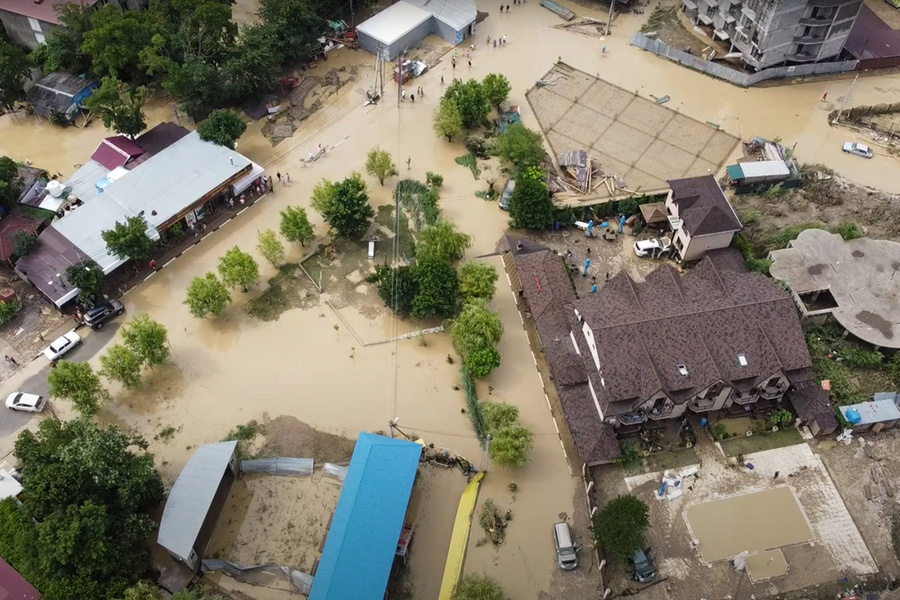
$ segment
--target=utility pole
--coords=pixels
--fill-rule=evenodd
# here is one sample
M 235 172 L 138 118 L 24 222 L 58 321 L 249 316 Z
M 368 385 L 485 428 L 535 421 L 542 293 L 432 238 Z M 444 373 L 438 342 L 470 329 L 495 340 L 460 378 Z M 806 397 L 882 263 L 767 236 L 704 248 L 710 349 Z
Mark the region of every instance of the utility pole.
M 846 106 L 849 101 L 852 91 L 859 77 L 858 71 L 845 95 L 840 108 L 836 117 L 835 118 L 834 123 L 838 123 Z
M 613 15 L 614 10 L 615 0 L 611 0 L 610 8 L 608 16 L 608 19 L 606 27 L 606 36 L 609 36 L 610 34 L 611 19 Z

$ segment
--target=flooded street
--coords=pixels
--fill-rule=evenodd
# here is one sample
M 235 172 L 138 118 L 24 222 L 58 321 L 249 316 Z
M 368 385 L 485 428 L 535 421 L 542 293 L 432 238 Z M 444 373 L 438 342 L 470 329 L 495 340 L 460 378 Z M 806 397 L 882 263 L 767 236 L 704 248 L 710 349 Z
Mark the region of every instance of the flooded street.
M 384 340 L 392 333 L 418 329 L 422 324 L 396 323 L 386 312 L 373 318 L 351 306 L 340 308 L 340 316 L 325 303 L 337 286 L 325 280 L 323 297 L 308 308 L 289 310 L 274 321 L 262 322 L 245 313 L 241 307 L 262 291 L 275 271 L 256 251 L 258 230 L 278 229 L 279 211 L 289 204 L 306 207 L 320 237 L 327 232 L 309 202 L 313 186 L 322 179 L 343 179 L 353 170 L 363 171 L 366 152 L 377 145 L 392 154 L 402 177 L 424 180 L 427 170 L 445 176 L 440 205 L 445 215 L 473 238 L 469 257 L 491 254 L 507 227 L 508 214 L 473 194 L 501 174 L 487 171 L 477 180 L 453 159 L 465 153 L 460 139 L 451 144 L 433 134 L 430 118 L 442 91 L 440 76 L 478 77 L 501 71 L 512 81 L 511 103 L 521 105 L 526 126 L 538 128 L 524 93 L 560 58 L 573 66 L 643 95 L 672 96 L 668 106 L 701 121 L 709 121 L 744 139 L 754 135 L 782 139 L 802 162 L 821 162 L 857 182 L 900 193 L 900 177 L 884 175 L 897 169 L 896 158 L 880 155 L 868 161 L 841 153 L 841 142 L 856 139 L 848 130 L 829 128 L 825 117 L 836 105 L 818 102 L 826 90 L 837 104 L 852 82 L 848 80 L 746 90 L 698 74 L 627 45 L 631 34 L 647 16 L 621 15 L 615 23 L 614 35 L 602 41 L 551 28 L 560 20 L 535 1 L 498 15 L 494 3 L 478 3 L 490 16 L 479 25 L 471 69 L 462 61 L 453 74 L 446 60 L 415 82 L 425 89 L 425 101 L 398 105 L 392 99 L 397 87 L 389 81 L 384 102 L 365 108 L 361 91 L 370 85 L 374 58 L 361 51 L 336 50 L 314 76 L 341 65 L 360 64 L 359 79 L 344 86 L 289 137 L 274 147 L 260 133 L 262 122 L 250 124 L 237 149 L 269 171 L 290 172 L 294 183 L 269 195 L 123 298 L 131 315 L 145 311 L 168 327 L 172 351 L 171 363 L 156 370 L 138 392 L 112 389 L 115 400 L 103 410 L 100 418 L 135 428 L 148 437 L 166 482 L 170 484 L 197 445 L 217 441 L 237 424 L 288 414 L 318 429 L 354 438 L 359 431 L 387 431 L 389 419 L 398 418 L 400 427 L 440 447 L 451 448 L 479 464 L 483 455 L 464 407 L 456 355 L 446 333 L 387 344 L 361 346 L 356 335 L 367 343 Z M 487 258 L 501 273 L 494 302 L 506 328 L 499 349 L 504 363 L 479 385 L 480 398 L 516 404 L 522 422 L 536 434 L 532 462 L 523 469 L 490 468 L 481 490 L 464 571 L 495 576 L 512 599 L 534 598 L 548 586 L 555 564 L 550 528 L 562 512 L 571 515 L 578 483 L 565 460 L 519 316 L 499 258 Z M 97 120 L 87 130 L 58 128 L 7 115 L 0 118 L 0 153 L 69 176 L 108 133 Z M 418 539 L 411 556 L 413 590 L 417 599 L 436 599 L 456 506 L 465 482 L 458 472 L 429 474 Z M 236 244 L 259 259 L 263 282 L 247 294 L 233 291 L 234 302 L 218 320 L 197 320 L 182 302 L 190 279 L 215 269 L 219 257 Z M 486 498 L 513 513 L 504 545 L 478 544 L 483 535 L 476 519 Z M 900 74 L 859 78 L 850 105 L 889 102 L 900 93 Z M 390 204 L 394 178 L 385 188 L 367 176 L 373 205 Z M 147 115 L 148 126 L 172 117 L 171 105 L 157 100 Z M 309 168 L 301 169 L 301 159 L 319 143 L 335 148 Z M 485 38 L 507 34 L 507 48 L 483 48 Z M 153 440 L 162 427 L 178 428 L 170 440 Z M 287 260 L 297 261 L 303 249 L 288 244 Z M 606 18 L 577 6 L 578 15 Z M 588 531 L 575 531 L 586 540 Z

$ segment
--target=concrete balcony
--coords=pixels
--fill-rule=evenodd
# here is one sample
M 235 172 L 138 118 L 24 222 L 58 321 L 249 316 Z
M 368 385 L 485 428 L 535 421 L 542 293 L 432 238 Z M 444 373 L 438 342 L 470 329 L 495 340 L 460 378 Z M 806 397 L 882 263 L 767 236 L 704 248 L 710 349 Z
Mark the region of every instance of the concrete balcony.
M 660 420 L 668 418 L 674 410 L 674 403 L 668 401 L 661 405 L 655 404 L 645 411 L 648 417 L 653 420 Z
M 800 54 L 789 54 L 784 57 L 788 61 L 801 63 L 808 62 L 813 62 L 817 60 L 818 56 L 813 54 L 805 53 Z
M 787 385 L 782 383 L 776 386 L 761 388 L 758 389 L 758 393 L 760 398 L 769 400 L 776 399 L 782 396 L 787 389 Z
M 847 4 L 847 0 L 807 0 L 807 6 L 809 7 L 826 8 L 839 7 Z
M 644 422 L 645 418 L 643 411 L 640 410 L 618 415 L 616 418 L 619 424 L 623 426 L 630 426 L 639 425 Z
M 688 407 L 695 412 L 706 412 L 712 409 L 715 404 L 715 399 L 701 398 L 692 398 L 688 403 Z
M 796 43 L 806 45 L 820 45 L 826 41 L 826 37 L 822 35 L 818 35 L 795 36 L 792 40 Z
M 833 18 L 802 18 L 797 21 L 801 25 L 815 27 L 827 27 L 833 22 Z
M 734 393 L 732 397 L 732 401 L 736 404 L 743 405 L 747 405 L 756 403 L 760 397 L 756 394 L 751 392 L 745 393 Z

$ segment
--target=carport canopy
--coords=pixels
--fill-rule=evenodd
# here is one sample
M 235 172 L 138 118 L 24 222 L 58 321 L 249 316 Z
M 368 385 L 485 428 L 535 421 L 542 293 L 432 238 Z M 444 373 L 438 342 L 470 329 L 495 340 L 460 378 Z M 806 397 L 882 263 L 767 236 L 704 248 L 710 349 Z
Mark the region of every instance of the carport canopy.
M 181 472 L 168 497 L 159 528 L 158 543 L 176 556 L 184 560 L 190 560 L 191 553 L 207 517 L 220 484 L 236 450 L 237 441 L 228 441 L 200 446 Z

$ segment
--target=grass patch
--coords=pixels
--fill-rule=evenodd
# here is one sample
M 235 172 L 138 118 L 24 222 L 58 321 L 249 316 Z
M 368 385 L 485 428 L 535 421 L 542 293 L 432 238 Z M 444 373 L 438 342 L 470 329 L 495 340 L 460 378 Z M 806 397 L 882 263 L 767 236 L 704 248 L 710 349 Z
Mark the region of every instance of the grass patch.
M 657 452 L 635 460 L 622 463 L 625 471 L 629 476 L 645 472 L 655 472 L 673 469 L 677 469 L 699 463 L 699 459 L 693 448 L 682 448 L 668 452 Z
M 476 180 L 478 181 L 481 171 L 477 164 L 477 157 L 472 153 L 470 152 L 465 155 L 456 158 L 455 162 L 460 165 L 469 168 Z
M 183 428 L 180 426 L 176 428 L 172 426 L 166 426 L 161 428 L 157 434 L 154 437 L 155 440 L 170 441 L 175 434 Z
M 305 276 L 300 272 L 297 264 L 289 263 L 279 267 L 278 274 L 268 280 L 269 288 L 245 305 L 245 311 L 254 317 L 264 321 L 270 321 L 277 320 L 283 312 L 296 306 L 291 297 L 297 295 L 303 284 L 300 278 Z
M 52 211 L 29 206 L 21 205 L 17 207 L 17 213 L 21 215 L 36 221 L 42 221 L 52 219 L 56 214 Z
M 787 428 L 774 432 L 758 435 L 731 438 L 720 442 L 723 450 L 727 456 L 747 455 L 757 452 L 795 445 L 804 442 L 798 430 L 794 428 Z
M 415 241 L 410 228 L 410 221 L 404 211 L 401 211 L 399 220 L 399 250 L 401 258 L 410 259 L 414 258 L 415 254 Z M 393 205 L 378 206 L 375 221 L 380 225 L 386 228 L 397 236 L 398 232 L 394 232 L 395 224 L 394 209 Z M 392 240 L 385 240 L 381 243 L 382 247 L 382 251 L 390 255 Z

